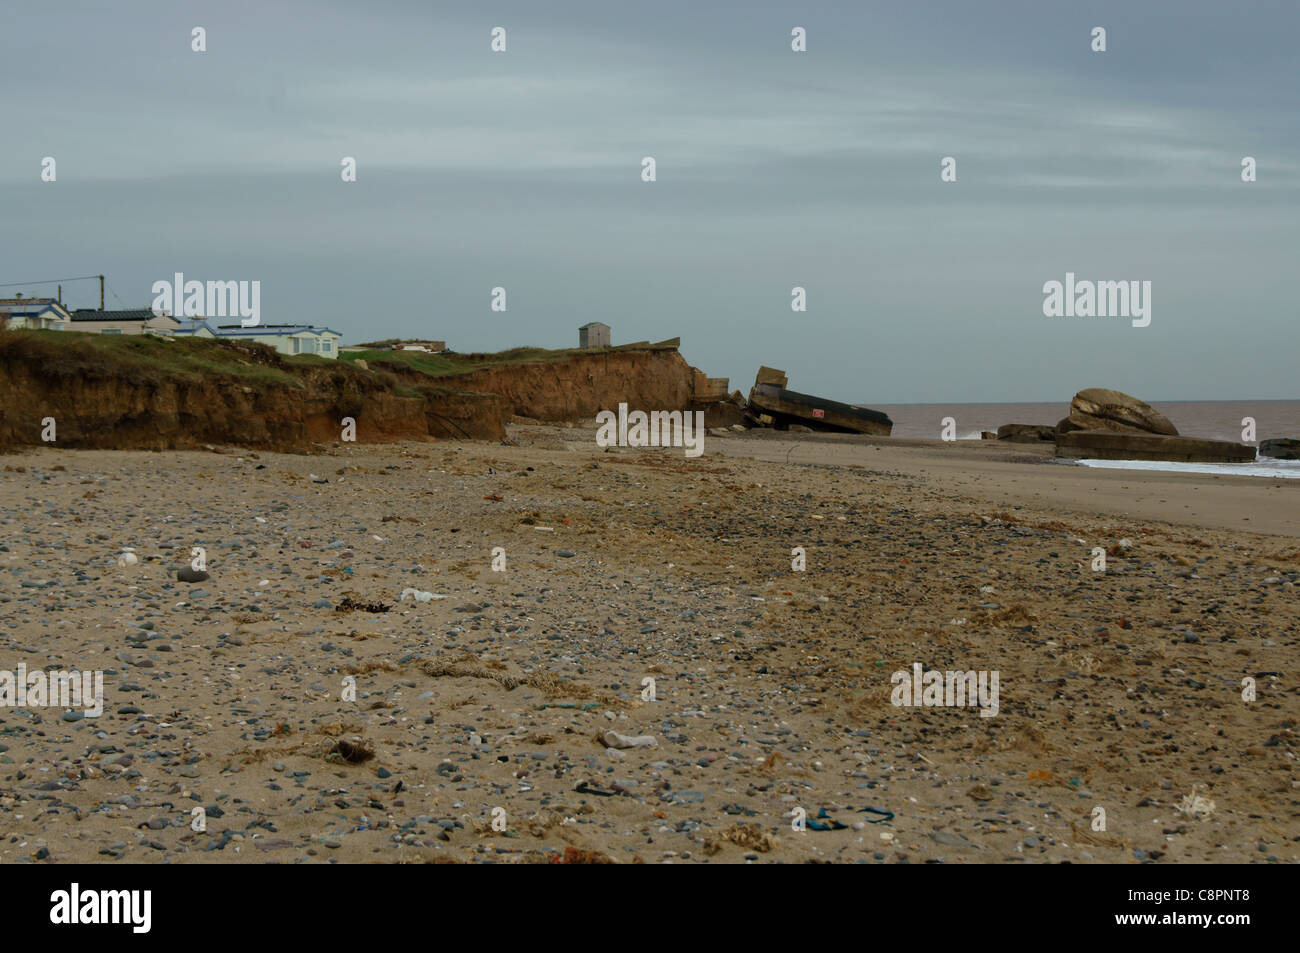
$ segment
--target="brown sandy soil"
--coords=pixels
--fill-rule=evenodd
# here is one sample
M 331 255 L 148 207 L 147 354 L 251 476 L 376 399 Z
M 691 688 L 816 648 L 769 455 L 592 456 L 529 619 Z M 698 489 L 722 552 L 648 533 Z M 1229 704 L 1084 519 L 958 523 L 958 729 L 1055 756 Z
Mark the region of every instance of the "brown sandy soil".
M 0 667 L 106 669 L 104 715 L 69 721 L 59 707 L 0 708 L 0 860 L 42 862 L 540 862 L 605 858 L 618 862 L 1293 862 L 1300 858 L 1300 776 L 1296 770 L 1299 537 L 1292 487 L 1048 466 L 1021 448 L 933 448 L 800 438 L 710 438 L 698 460 L 674 450 L 599 450 L 590 429 L 514 426 L 512 446 L 478 443 L 332 447 L 324 455 L 38 450 L 0 457 Z M 928 669 L 998 671 L 999 709 L 891 706 L 891 674 L 918 661 Z M 655 737 L 658 747 L 611 752 L 595 739 L 606 730 Z M 175 580 L 193 545 L 205 547 L 211 579 L 192 585 Z M 845 824 L 838 830 L 791 830 L 794 808 Z M 374 756 L 354 765 L 331 753 L 340 739 L 365 745 Z M 336 611 L 344 597 L 391 606 L 386 612 Z M 428 602 L 397 601 L 407 586 L 448 597 Z M 792 572 L 791 548 L 806 548 L 807 571 Z M 191 810 L 206 809 L 207 832 L 191 831 Z M 1091 569 L 1093 547 L 1109 551 L 1105 572 Z M 133 546 L 141 563 L 120 569 L 116 557 Z M 347 675 L 356 678 L 356 702 L 339 698 Z M 507 571 L 492 571 L 493 547 L 505 548 Z M 1257 700 L 1242 700 L 1242 678 L 1255 679 Z M 657 701 L 640 698 L 645 677 L 655 678 Z M 1106 830 L 1093 830 L 1094 808 L 1105 809 Z

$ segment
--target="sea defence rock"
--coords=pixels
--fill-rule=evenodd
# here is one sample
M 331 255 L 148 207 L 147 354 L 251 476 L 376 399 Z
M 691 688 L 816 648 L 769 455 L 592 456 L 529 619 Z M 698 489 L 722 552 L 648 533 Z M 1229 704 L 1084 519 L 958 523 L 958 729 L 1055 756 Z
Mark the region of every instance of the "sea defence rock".
M 1058 431 L 1086 430 L 1143 433 L 1177 436 L 1179 432 L 1166 417 L 1144 402 L 1125 393 L 1103 388 L 1088 388 L 1077 393 L 1072 400 L 1068 417 L 1058 425 Z
M 1055 455 L 1059 458 L 1183 462 L 1250 462 L 1255 459 L 1255 448 L 1246 445 L 1223 441 L 1162 435 L 1117 432 L 1100 430 L 1077 430 L 1057 435 Z
M 1015 442 L 1025 442 L 1029 443 L 1054 440 L 1056 435 L 1056 427 L 1049 425 L 1007 424 L 999 427 L 996 435 L 997 439 Z
M 1259 445 L 1259 456 L 1288 460 L 1300 460 L 1300 439 L 1290 438 L 1273 438 L 1262 441 Z

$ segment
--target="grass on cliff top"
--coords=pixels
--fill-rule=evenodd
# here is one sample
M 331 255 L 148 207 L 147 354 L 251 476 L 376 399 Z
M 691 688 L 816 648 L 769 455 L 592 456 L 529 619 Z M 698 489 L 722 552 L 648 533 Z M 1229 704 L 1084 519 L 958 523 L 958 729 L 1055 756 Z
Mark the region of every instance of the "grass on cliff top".
M 576 355 L 607 354 L 621 351 L 647 349 L 647 344 L 623 345 L 606 348 L 591 348 L 549 349 L 534 347 L 520 347 L 494 353 L 457 353 L 437 354 L 415 351 L 395 351 L 384 349 L 340 352 L 339 360 L 351 362 L 361 359 L 371 366 L 384 363 L 402 364 L 431 377 L 445 377 L 498 367 L 534 363 L 546 363 L 562 361 Z
M 235 377 L 253 383 L 274 383 L 298 387 L 303 385 L 295 375 L 285 370 L 249 359 L 249 353 L 216 341 L 197 339 L 164 340 L 153 336 L 135 335 L 106 335 L 64 331 L 7 330 L 0 332 L 0 360 L 28 359 L 52 374 L 98 376 L 116 373 L 141 379 L 179 376 L 198 381 L 220 376 Z M 291 365 L 312 363 L 288 356 L 284 361 Z
M 337 360 L 311 355 L 280 356 L 268 346 L 239 342 L 185 338 L 164 339 L 142 335 L 107 335 L 68 331 L 0 330 L 0 361 L 25 358 L 53 375 L 100 376 L 117 372 L 141 380 L 172 375 L 198 381 L 224 375 L 253 383 L 304 386 L 291 369 L 348 365 L 362 359 L 399 396 L 418 396 L 419 392 L 384 369 L 398 364 L 431 378 L 446 378 L 488 368 L 562 361 L 574 355 L 588 355 L 647 349 L 645 342 L 608 348 L 556 349 L 521 347 L 495 353 L 446 354 L 381 349 L 341 352 Z

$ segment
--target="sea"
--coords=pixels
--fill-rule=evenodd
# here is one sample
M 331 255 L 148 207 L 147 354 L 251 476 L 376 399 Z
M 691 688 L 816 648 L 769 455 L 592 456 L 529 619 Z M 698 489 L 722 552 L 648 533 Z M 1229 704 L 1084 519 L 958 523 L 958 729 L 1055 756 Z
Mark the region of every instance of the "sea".
M 1183 436 L 1252 443 L 1275 437 L 1300 438 L 1300 400 L 1198 401 L 1149 402 L 1167 417 Z M 982 431 L 994 431 L 1006 423 L 1054 425 L 1069 413 L 1069 401 L 1058 403 L 981 403 L 883 404 L 865 401 L 860 405 L 884 412 L 894 421 L 893 437 L 940 439 L 947 416 L 953 418 L 957 439 L 980 439 Z M 1144 461 L 1078 461 L 1083 466 L 1221 474 L 1225 473 L 1266 477 L 1300 478 L 1300 461 L 1281 461 L 1262 458 L 1254 463 L 1228 464 L 1181 464 Z M 1255 441 L 1244 441 L 1244 418 L 1253 418 L 1255 425 Z

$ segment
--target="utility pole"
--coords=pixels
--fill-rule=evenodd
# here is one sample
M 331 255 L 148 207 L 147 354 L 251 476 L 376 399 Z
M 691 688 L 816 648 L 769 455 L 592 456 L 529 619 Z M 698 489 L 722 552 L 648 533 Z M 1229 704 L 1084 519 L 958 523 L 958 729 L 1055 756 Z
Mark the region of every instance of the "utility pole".
M 98 277 L 100 285 L 100 304 L 99 311 L 103 313 L 105 304 L 104 295 L 104 288 L 105 278 L 103 274 L 99 274 Z

